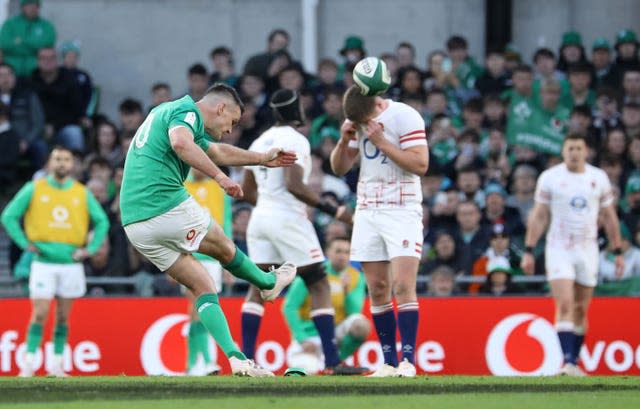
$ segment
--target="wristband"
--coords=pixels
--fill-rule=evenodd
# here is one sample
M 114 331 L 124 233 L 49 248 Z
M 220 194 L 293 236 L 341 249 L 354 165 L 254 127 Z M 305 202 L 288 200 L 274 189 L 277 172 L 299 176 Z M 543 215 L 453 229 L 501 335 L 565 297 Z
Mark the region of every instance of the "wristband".
M 527 253 L 531 253 L 532 254 L 534 250 L 534 247 L 532 246 L 525 246 L 525 251 L 523 252 Z
M 616 255 L 614 256 L 619 256 L 623 254 L 622 249 L 618 247 L 613 249 L 612 254 Z
M 326 202 L 320 202 L 314 207 L 321 211 L 334 217 L 336 216 L 338 208 Z

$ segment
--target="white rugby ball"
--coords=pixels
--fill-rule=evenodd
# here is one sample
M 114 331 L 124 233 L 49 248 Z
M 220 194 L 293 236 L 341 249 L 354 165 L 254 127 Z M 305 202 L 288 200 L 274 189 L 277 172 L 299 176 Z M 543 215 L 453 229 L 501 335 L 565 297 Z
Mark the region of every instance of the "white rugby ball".
M 380 95 L 387 91 L 391 84 L 391 77 L 385 62 L 375 57 L 366 57 L 358 62 L 354 68 L 353 73 L 353 79 L 360 89 L 362 94 L 368 96 L 375 96 Z

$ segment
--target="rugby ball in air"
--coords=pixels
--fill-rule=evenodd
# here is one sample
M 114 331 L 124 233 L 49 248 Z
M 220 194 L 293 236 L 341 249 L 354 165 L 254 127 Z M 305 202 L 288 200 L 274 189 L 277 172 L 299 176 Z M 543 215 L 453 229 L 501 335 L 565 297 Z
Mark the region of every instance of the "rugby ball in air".
M 359 61 L 354 68 L 353 73 L 353 79 L 360 89 L 361 93 L 366 96 L 375 96 L 380 95 L 387 91 L 391 84 L 391 77 L 385 62 L 375 57 L 368 57 Z

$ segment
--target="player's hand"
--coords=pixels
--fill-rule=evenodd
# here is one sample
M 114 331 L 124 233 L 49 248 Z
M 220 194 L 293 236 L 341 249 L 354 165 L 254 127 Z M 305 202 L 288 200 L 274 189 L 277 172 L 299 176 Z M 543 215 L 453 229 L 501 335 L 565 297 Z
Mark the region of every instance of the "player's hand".
M 356 124 L 348 120 L 345 120 L 340 129 L 340 141 L 346 144 L 350 141 L 357 141 L 357 128 Z
M 261 166 L 270 167 L 285 167 L 293 165 L 297 161 L 297 156 L 295 152 L 290 151 L 286 151 L 282 148 L 273 148 L 264 153 L 264 157 L 260 164 Z
M 336 216 L 335 214 L 335 219 L 351 225 L 353 224 L 353 213 L 347 206 L 343 205 L 342 205 L 337 208 Z
M 72 257 L 74 261 L 79 262 L 83 261 L 88 258 L 92 256 L 91 255 L 85 248 L 78 248 L 72 253 Z
M 619 279 L 623 277 L 625 264 L 624 257 L 621 255 L 617 255 L 619 256 L 616 256 L 614 261 L 615 265 L 615 275 L 617 279 Z
M 535 266 L 535 260 L 534 256 L 530 253 L 524 253 L 523 257 L 522 258 L 520 266 L 524 273 L 528 275 L 532 275 L 534 274 Z
M 25 251 L 31 252 L 36 254 L 40 254 L 40 252 L 36 246 L 32 243 L 29 243 Z
M 225 176 L 216 178 L 216 181 L 225 192 L 227 194 L 233 198 L 238 199 L 242 199 L 244 195 L 240 184 L 235 183 L 235 182 L 225 175 Z
M 365 132 L 370 142 L 377 147 L 385 141 L 384 132 L 383 133 L 384 128 L 382 124 L 375 121 L 369 120 L 366 125 Z
M 304 341 L 301 343 L 301 347 L 303 351 L 303 352 L 311 354 L 316 354 L 317 347 L 316 346 L 313 342 L 309 341 Z

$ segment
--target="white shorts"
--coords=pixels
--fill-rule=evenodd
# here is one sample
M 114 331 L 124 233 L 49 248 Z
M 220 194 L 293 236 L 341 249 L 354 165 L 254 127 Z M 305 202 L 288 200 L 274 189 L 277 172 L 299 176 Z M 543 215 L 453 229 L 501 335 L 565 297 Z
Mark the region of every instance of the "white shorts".
M 422 215 L 420 211 L 412 210 L 363 210 L 355 212 L 353 232 L 351 243 L 351 260 L 363 262 L 387 261 L 397 257 L 406 256 L 421 258 L 423 237 Z
M 127 236 L 132 244 L 137 250 L 162 271 L 169 269 L 178 258 L 180 254 L 196 252 L 202 240 L 211 226 L 212 220 L 208 212 L 197 203 L 194 198 L 190 197 L 187 200 L 165 213 L 150 219 L 128 225 L 124 227 Z
M 257 264 L 278 264 L 289 261 L 300 267 L 322 262 L 325 260 L 316 232 L 312 224 L 305 216 L 294 213 L 268 212 L 258 209 L 254 209 L 247 227 L 247 245 L 250 258 Z
M 599 262 L 599 250 L 596 242 L 568 248 L 566 246 L 548 243 L 545 249 L 545 263 L 547 278 L 549 281 L 561 279 L 568 279 L 573 280 L 577 283 L 589 287 L 595 287 L 597 283 L 597 277 Z
M 45 263 L 37 261 L 32 261 L 29 279 L 29 295 L 31 299 L 51 299 L 57 296 L 63 298 L 78 298 L 83 296 L 86 291 L 86 285 L 84 268 L 82 263 L 61 264 Z

